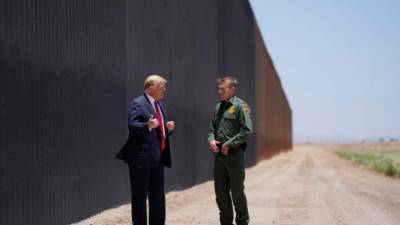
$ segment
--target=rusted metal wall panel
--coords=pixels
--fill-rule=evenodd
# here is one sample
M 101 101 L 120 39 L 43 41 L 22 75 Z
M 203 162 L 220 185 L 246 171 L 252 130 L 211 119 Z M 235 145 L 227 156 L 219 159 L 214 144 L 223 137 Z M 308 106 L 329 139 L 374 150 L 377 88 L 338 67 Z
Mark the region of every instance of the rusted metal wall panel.
M 256 104 L 258 108 L 256 113 L 257 123 L 256 131 L 257 147 L 257 155 L 258 159 L 268 158 L 281 151 L 292 149 L 292 114 L 290 106 L 281 84 L 281 82 L 276 71 L 271 58 L 267 51 L 261 34 L 257 26 L 255 26 L 256 48 Z

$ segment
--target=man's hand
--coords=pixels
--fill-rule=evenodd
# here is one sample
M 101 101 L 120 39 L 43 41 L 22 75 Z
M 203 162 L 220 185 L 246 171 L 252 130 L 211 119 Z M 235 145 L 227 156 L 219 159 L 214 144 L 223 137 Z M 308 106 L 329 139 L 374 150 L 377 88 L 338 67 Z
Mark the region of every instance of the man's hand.
M 150 118 L 149 117 L 148 125 L 149 129 L 153 129 L 158 127 L 159 126 L 159 122 L 156 117 L 155 119 L 152 114 Z
M 229 148 L 224 144 L 223 143 L 221 151 L 223 155 L 228 156 L 228 154 Z
M 220 142 L 215 140 L 213 140 L 209 142 L 210 151 L 214 153 L 218 153 L 219 151 L 219 147 L 218 149 L 217 144 L 221 143 Z
M 166 125 L 167 128 L 169 133 L 173 131 L 174 129 L 174 121 L 168 121 Z

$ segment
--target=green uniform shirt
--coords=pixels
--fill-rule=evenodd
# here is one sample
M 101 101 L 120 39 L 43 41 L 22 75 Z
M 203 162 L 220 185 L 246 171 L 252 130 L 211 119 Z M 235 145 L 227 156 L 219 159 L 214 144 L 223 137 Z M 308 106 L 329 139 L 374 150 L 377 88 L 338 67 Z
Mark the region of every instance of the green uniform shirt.
M 208 141 L 216 140 L 227 145 L 228 148 L 236 148 L 246 141 L 252 132 L 252 124 L 250 116 L 250 108 L 244 101 L 237 97 L 233 95 L 228 102 L 223 101 L 217 104 L 215 109 L 214 114 L 210 122 L 210 128 L 208 136 Z

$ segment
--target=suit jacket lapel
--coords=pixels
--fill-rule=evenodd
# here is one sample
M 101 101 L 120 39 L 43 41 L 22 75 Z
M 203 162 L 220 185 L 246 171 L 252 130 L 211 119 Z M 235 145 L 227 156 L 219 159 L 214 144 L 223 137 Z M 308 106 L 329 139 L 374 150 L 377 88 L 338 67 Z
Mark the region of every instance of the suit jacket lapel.
M 147 94 L 143 94 L 143 96 L 144 96 L 146 100 L 146 104 L 145 104 L 147 109 L 150 111 L 154 118 L 155 116 L 156 118 L 156 114 L 154 110 L 153 106 L 152 106 L 150 101 L 146 95 Z
M 166 130 L 167 117 L 166 112 L 164 107 L 163 102 L 162 104 L 159 100 L 159 104 L 158 104 L 160 109 L 162 113 L 164 123 L 163 124 L 165 128 L 166 131 L 167 129 Z M 156 117 L 156 114 L 152 105 L 151 104 L 150 100 L 147 98 L 146 94 L 143 94 L 146 100 L 146 108 L 151 112 L 154 117 Z

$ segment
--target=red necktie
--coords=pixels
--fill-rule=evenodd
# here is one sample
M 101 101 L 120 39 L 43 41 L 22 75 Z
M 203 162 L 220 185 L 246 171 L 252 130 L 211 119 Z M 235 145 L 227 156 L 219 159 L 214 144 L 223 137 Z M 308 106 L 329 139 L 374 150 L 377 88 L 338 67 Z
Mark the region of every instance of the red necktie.
M 157 101 L 154 101 L 154 105 L 156 112 L 157 119 L 159 122 L 159 127 L 161 130 L 161 142 L 160 146 L 161 150 L 164 150 L 165 148 L 165 135 L 163 122 L 160 110 L 158 106 L 158 105 Z

